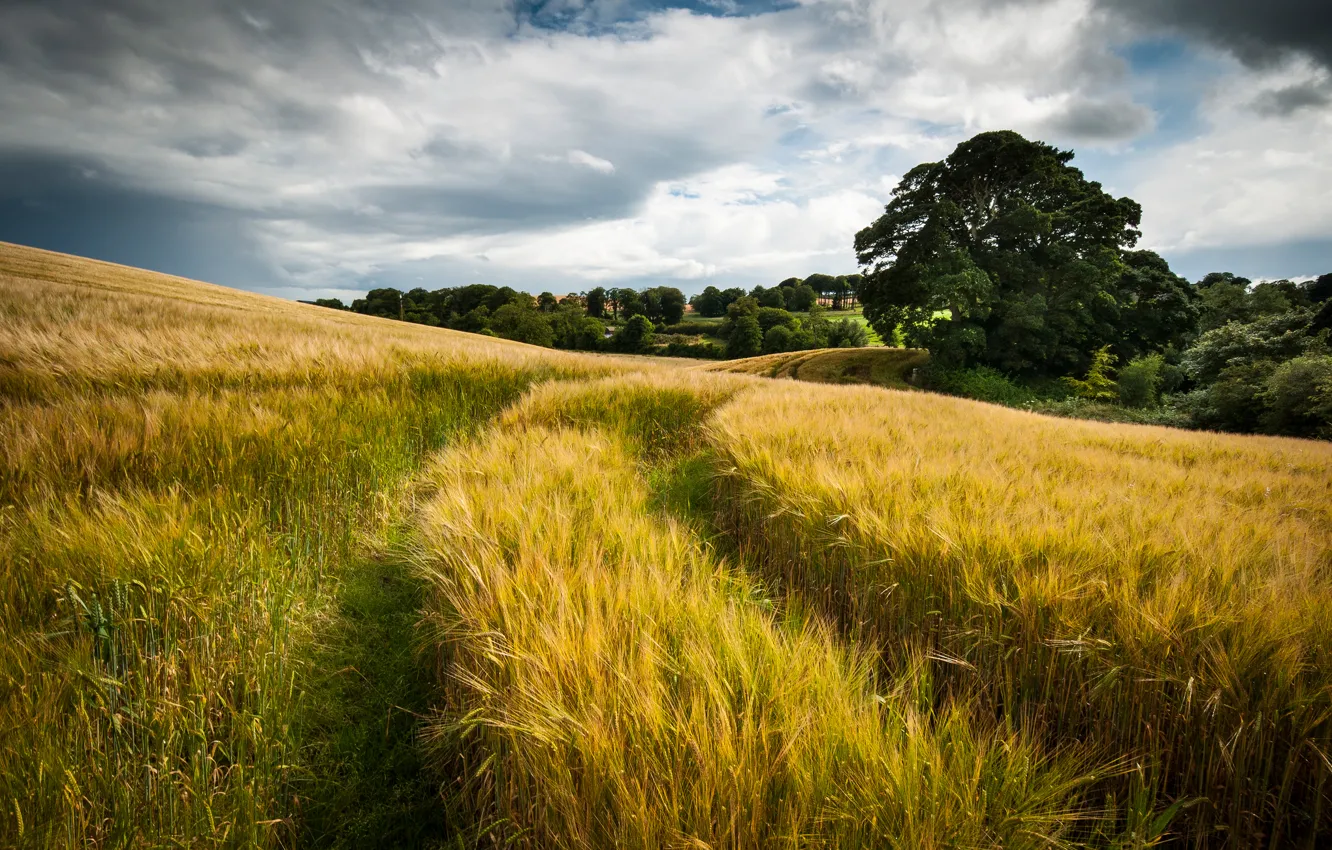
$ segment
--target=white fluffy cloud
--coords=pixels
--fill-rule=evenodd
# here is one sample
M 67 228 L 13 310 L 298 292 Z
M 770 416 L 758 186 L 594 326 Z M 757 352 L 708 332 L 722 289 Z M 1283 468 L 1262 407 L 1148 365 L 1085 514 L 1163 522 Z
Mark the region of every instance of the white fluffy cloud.
M 539 272 L 551 268 L 565 269 L 596 282 L 622 277 L 672 277 L 690 280 L 708 277 L 768 278 L 786 271 L 802 274 L 822 268 L 846 272 L 854 263 L 849 259 L 847 237 L 878 213 L 881 199 L 848 188 L 796 201 L 786 196 L 780 174 L 760 171 L 748 166 L 729 166 L 684 180 L 659 182 L 634 216 L 533 235 L 503 235 L 479 239 L 454 247 L 506 266 Z
M 1163 250 L 1185 251 L 1218 246 L 1259 245 L 1320 238 L 1332 233 L 1332 146 L 1325 142 L 1332 134 L 1332 112 L 1315 95 L 1330 88 L 1327 72 L 1304 61 L 1293 61 L 1253 72 L 1236 65 L 1229 74 L 1219 79 L 1199 110 L 1204 128 L 1201 134 L 1143 158 L 1139 166 L 1141 177 L 1131 194 L 1144 205 L 1144 236 L 1147 242 Z M 1311 92 L 1310 102 L 1283 111 L 1267 106 L 1288 92 Z

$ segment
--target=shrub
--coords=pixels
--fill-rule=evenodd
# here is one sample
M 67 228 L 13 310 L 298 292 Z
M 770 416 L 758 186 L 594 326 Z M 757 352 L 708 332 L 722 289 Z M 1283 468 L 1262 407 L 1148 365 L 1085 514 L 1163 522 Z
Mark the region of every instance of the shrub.
M 1276 433 L 1304 436 L 1330 435 L 1329 428 L 1332 424 L 1332 355 L 1306 355 L 1284 362 L 1272 372 L 1257 395 L 1267 408 L 1261 416 L 1263 429 Z
M 1120 370 L 1117 383 L 1119 399 L 1125 406 L 1137 408 L 1153 407 L 1159 403 L 1159 395 L 1163 379 L 1164 357 L 1160 354 L 1151 354 L 1135 358 Z
M 778 353 L 791 350 L 791 346 L 793 335 L 791 330 L 784 325 L 778 325 L 769 329 L 764 337 L 763 353 Z
M 1182 355 L 1182 366 L 1191 379 L 1201 384 L 1207 384 L 1219 379 L 1223 371 L 1239 364 L 1249 364 L 1265 360 L 1278 362 L 1294 358 L 1306 352 L 1312 342 L 1309 332 L 1309 314 L 1305 311 L 1294 311 L 1278 316 L 1265 318 L 1248 324 L 1230 323 L 1205 333 Z
M 756 316 L 761 329 L 765 334 L 774 327 L 785 326 L 793 331 L 798 325 L 796 318 L 790 313 L 784 309 L 769 307 L 760 307 L 757 312 Z
M 640 353 L 652 344 L 654 333 L 652 323 L 644 316 L 639 313 L 630 318 L 611 340 L 611 347 L 616 350 L 628 353 Z
M 863 325 L 853 319 L 847 318 L 839 321 L 830 323 L 828 328 L 827 347 L 846 348 L 863 347 L 868 345 L 868 334 Z
M 759 304 L 755 298 L 746 296 L 739 298 L 727 306 L 726 317 L 732 321 L 736 320 L 742 316 L 755 316 L 759 309 Z
M 990 367 L 980 366 L 968 369 L 945 369 L 928 366 L 924 371 L 923 382 L 926 388 L 941 392 L 987 402 L 1015 406 L 1026 404 L 1035 400 L 1033 393 L 1015 383 L 1004 374 Z
M 822 347 L 818 338 L 814 333 L 807 329 L 802 328 L 792 334 L 788 351 L 802 351 L 814 349 Z
M 1115 382 L 1110 377 L 1110 372 L 1116 361 L 1115 356 L 1110 353 L 1109 346 L 1104 346 L 1094 353 L 1085 379 L 1080 380 L 1072 377 L 1065 377 L 1061 380 L 1072 390 L 1077 397 L 1094 401 L 1111 401 L 1117 398 L 1118 394 Z
M 1186 414 L 1170 406 L 1160 405 L 1149 408 L 1135 408 L 1122 405 L 1090 401 L 1075 397 L 1061 399 L 1039 399 L 1022 404 L 1022 409 L 1042 414 L 1115 423 L 1131 423 L 1183 428 L 1189 427 L 1189 419 Z
M 672 341 L 658 352 L 665 356 L 704 359 L 722 359 L 725 354 L 725 349 L 710 343 L 691 343 Z
M 573 339 L 574 347 L 580 350 L 594 351 L 603 346 L 605 335 L 605 325 L 601 320 L 590 317 L 585 317 L 576 324 Z
M 546 314 L 553 331 L 555 347 L 563 349 L 592 350 L 599 348 L 604 337 L 604 325 L 600 320 L 583 315 L 579 310 L 560 307 L 556 312 Z
M 1198 427 L 1241 432 L 1251 432 L 1258 429 L 1265 409 L 1262 393 L 1267 380 L 1277 366 L 1272 361 L 1262 360 L 1255 362 L 1242 362 L 1224 369 L 1214 381 L 1197 390 L 1178 397 L 1178 406 L 1188 413 L 1193 424 Z
M 1167 361 L 1162 364 L 1161 374 L 1160 395 L 1165 396 L 1176 393 L 1182 389 L 1187 381 L 1187 375 L 1182 367 L 1178 364 Z
M 554 344 L 554 332 L 548 319 L 534 309 L 510 303 L 502 306 L 494 312 L 490 319 L 490 327 L 500 336 L 512 340 L 551 348 Z

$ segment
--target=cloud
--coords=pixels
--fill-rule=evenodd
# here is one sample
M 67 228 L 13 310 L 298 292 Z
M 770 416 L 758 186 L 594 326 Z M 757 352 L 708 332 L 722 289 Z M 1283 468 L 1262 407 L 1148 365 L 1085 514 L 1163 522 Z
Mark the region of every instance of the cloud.
M 567 269 L 589 280 L 602 281 L 620 278 L 675 278 L 688 281 L 717 276 L 756 282 L 798 274 L 822 270 L 847 273 L 856 267 L 845 238 L 880 212 L 881 199 L 860 191 L 838 190 L 798 200 L 790 197 L 781 175 L 747 166 L 730 166 L 679 181 L 664 181 L 656 185 L 637 214 L 629 218 L 562 228 L 537 235 L 486 237 L 455 247 L 455 253 L 487 256 L 488 260 L 511 267 Z
M 1314 58 L 1326 67 L 1332 64 L 1332 5 L 1322 0 L 1183 0 L 1101 0 L 1101 5 L 1108 11 L 1122 15 L 1145 26 L 1168 27 L 1205 38 L 1234 52 L 1249 64 L 1267 64 L 1287 58 L 1291 52 L 1299 52 Z
M 1262 115 L 1268 117 L 1288 116 L 1303 109 L 1325 107 L 1332 103 L 1332 88 L 1326 81 L 1314 82 L 1307 81 L 1264 92 L 1253 101 L 1253 108 Z
M 1198 107 L 1206 129 L 1192 138 L 1151 153 L 1137 163 L 1136 185 L 1130 193 L 1144 206 L 1144 236 L 1150 245 L 1180 252 L 1325 240 L 1332 231 L 1332 148 L 1319 142 L 1332 130 L 1332 113 L 1308 103 L 1302 108 L 1254 109 L 1255 104 L 1325 84 L 1326 73 L 1300 60 L 1256 73 L 1238 69 L 1218 82 L 1211 97 Z M 1305 272 L 1274 270 L 1275 277 Z
M 608 160 L 593 155 L 582 150 L 569 150 L 563 157 L 542 154 L 537 157 L 543 161 L 552 162 L 565 162 L 590 169 L 601 174 L 612 174 L 616 171 L 614 164 Z
M 1116 141 L 1137 137 L 1151 128 L 1154 118 L 1152 111 L 1147 107 L 1125 100 L 1115 101 L 1075 101 L 1049 118 L 1047 124 L 1051 131 L 1062 137 L 1093 142 Z
M 482 278 L 545 289 L 553 281 L 755 279 L 854 267 L 850 239 L 881 209 L 899 175 L 920 161 L 938 159 L 975 131 L 1006 128 L 1158 169 L 1188 149 L 1134 153 L 1161 121 L 1118 47 L 1148 26 L 1181 25 L 1140 14 L 1131 20 L 1093 0 L 809 0 L 803 4 L 739 2 L 672 8 L 630 0 L 577 0 L 538 4 L 493 0 L 251 0 L 239 6 L 219 0 L 19 0 L 0 7 L 0 111 L 22 119 L 0 123 L 0 165 L 32 158 L 96 171 L 127 193 L 208 211 L 246 257 L 257 252 L 276 286 L 349 287 L 360 282 L 434 273 L 438 285 Z M 1237 109 L 1314 129 L 1324 112 L 1319 79 L 1309 65 L 1301 74 L 1237 71 L 1247 100 L 1207 112 L 1209 120 L 1239 121 Z M 1164 242 L 1201 244 L 1232 225 L 1167 198 L 1169 209 L 1199 223 L 1190 241 L 1161 226 Z M 1260 151 L 1264 142 L 1252 134 L 1212 140 Z M 218 280 L 253 285 L 254 264 Z M 1317 143 L 1289 136 L 1289 149 L 1308 152 Z M 1281 212 L 1264 203 L 1262 215 L 1279 220 Z
M 147 193 L 123 184 L 89 164 L 34 155 L 0 161 L 0 238 L 63 252 L 84 254 L 123 264 L 156 268 L 165 272 L 207 280 L 226 278 L 239 286 L 261 290 L 285 282 L 279 270 L 268 261 L 248 218 L 228 209 Z M 143 239 L 145 233 L 153 235 L 151 241 Z

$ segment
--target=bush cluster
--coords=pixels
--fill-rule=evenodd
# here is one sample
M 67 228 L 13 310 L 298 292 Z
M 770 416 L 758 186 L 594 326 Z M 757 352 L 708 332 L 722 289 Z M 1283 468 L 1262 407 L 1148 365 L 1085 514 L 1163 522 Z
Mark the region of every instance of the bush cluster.
M 1119 367 L 1113 346 L 1099 348 L 1082 376 L 1066 376 L 1055 382 L 1002 372 L 987 366 L 948 369 L 936 366 L 927 371 L 922 385 L 937 391 L 1046 412 L 1117 421 L 1141 421 L 1223 431 L 1332 438 L 1332 275 L 1299 284 L 1282 281 L 1256 284 L 1229 274 L 1212 274 L 1197 284 L 1198 326 L 1183 347 L 1138 354 Z

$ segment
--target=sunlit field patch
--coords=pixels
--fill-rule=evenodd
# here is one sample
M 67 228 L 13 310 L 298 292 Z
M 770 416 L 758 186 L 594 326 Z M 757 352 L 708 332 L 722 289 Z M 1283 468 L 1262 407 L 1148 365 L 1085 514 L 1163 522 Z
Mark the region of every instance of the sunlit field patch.
M 1106 787 L 1118 808 L 1188 801 L 1180 817 L 1196 840 L 1250 842 L 1327 834 L 1332 679 L 1323 661 L 1332 646 L 1327 610 L 1332 610 L 1332 448 L 1323 443 L 1060 421 L 967 401 L 865 388 L 824 389 L 774 382 L 721 408 L 707 432 L 721 472 L 718 523 L 766 576 L 835 619 L 849 638 L 876 648 L 890 671 L 921 651 L 931 658 L 942 688 L 978 701 L 1016 727 L 1032 731 L 1050 742 L 1082 740 L 1136 767 Z

